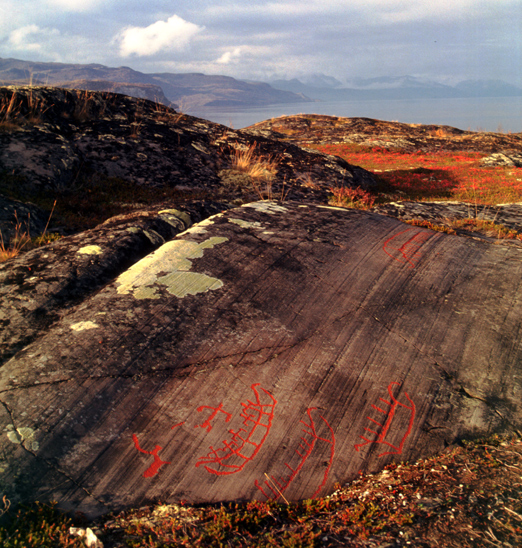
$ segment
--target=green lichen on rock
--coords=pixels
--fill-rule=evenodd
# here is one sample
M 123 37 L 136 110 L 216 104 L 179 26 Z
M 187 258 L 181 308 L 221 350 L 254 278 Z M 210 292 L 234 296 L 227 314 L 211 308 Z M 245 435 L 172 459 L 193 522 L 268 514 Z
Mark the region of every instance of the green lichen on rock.
M 223 286 L 222 281 L 202 273 L 190 272 L 192 266 L 191 259 L 203 257 L 204 251 L 229 240 L 224 237 L 213 237 L 200 243 L 182 240 L 175 240 L 165 244 L 155 252 L 141 260 L 119 276 L 116 281 L 118 294 L 133 294 L 136 299 L 160 299 L 159 286 L 164 286 L 168 292 L 179 298 L 217 289 Z
M 279 205 L 275 202 L 271 201 L 259 201 L 257 202 L 249 203 L 242 206 L 243 207 L 247 207 L 256 209 L 258 211 L 272 215 L 274 214 L 285 213 L 289 210 L 283 206 Z
M 98 328 L 99 326 L 95 323 L 91 321 L 82 321 L 71 325 L 70 328 L 74 331 L 78 331 L 76 332 L 87 330 Z
M 239 226 L 242 228 L 249 228 L 262 229 L 263 227 L 260 222 L 256 221 L 246 221 L 242 219 L 236 218 L 229 218 L 229 222 L 230 222 Z
M 188 227 L 192 226 L 192 221 L 189 214 L 186 212 L 171 208 L 172 209 L 167 209 L 157 212 L 164 217 L 168 221 L 170 215 L 180 220 Z
M 29 450 L 36 451 L 39 449 L 39 444 L 34 438 L 35 430 L 29 427 L 23 427 L 14 429 L 13 425 L 8 425 L 7 430 L 7 436 L 10 441 L 15 444 L 20 444 L 24 443 Z
M 78 252 L 80 254 L 95 255 L 99 255 L 103 254 L 103 251 L 101 247 L 96 245 L 88 245 L 79 249 Z

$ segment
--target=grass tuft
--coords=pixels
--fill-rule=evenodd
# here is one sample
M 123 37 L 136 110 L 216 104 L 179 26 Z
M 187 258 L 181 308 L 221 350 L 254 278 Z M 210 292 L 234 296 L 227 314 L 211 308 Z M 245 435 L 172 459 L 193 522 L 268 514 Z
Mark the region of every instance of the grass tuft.
M 44 230 L 39 237 L 31 238 L 29 230 L 30 222 L 29 216 L 24 230 L 22 222 L 18 220 L 17 212 L 15 210 L 15 223 L 14 236 L 11 238 L 8 246 L 6 246 L 0 229 L 0 262 L 4 262 L 17 256 L 23 249 L 28 250 L 51 243 L 62 236 L 58 234 L 51 234 L 47 233 L 48 227 L 56 206 L 56 200 L 55 200 Z
M 257 151 L 257 143 L 255 142 L 247 147 L 236 148 L 231 157 L 231 169 L 237 172 L 244 173 L 248 178 L 253 189 L 260 199 L 273 200 L 272 188 L 274 180 L 278 170 L 279 160 L 271 155 L 267 156 L 260 155 Z
M 16 257 L 21 251 L 31 240 L 29 233 L 29 220 L 25 229 L 23 223 L 19 221 L 16 211 L 15 213 L 15 225 L 14 236 L 10 238 L 9 245 L 6 246 L 1 230 L 0 231 L 0 262 L 4 262 L 9 259 Z
M 260 156 L 256 150 L 257 144 L 255 141 L 251 146 L 243 148 L 237 148 L 233 154 L 231 163 L 233 169 L 247 174 L 254 179 L 263 179 L 268 180 L 273 178 L 277 172 L 278 165 L 278 161 L 271 156 L 266 157 Z
M 49 505 L 36 502 L 35 504 L 19 506 L 15 512 L 11 512 L 8 507 L 2 517 L 0 528 L 0 545 L 4 548 L 33 548 L 37 547 L 46 548 L 56 547 L 79 548 L 86 548 L 80 538 L 75 538 L 70 532 L 70 527 L 74 521 L 57 509 L 55 502 Z M 4 496 L 4 505 L 6 500 Z
M 45 108 L 40 98 L 31 92 L 22 95 L 13 90 L 11 94 L 4 94 L 0 99 L 0 130 L 7 131 L 15 130 L 25 125 L 35 125 L 41 123 L 43 115 L 50 107 Z

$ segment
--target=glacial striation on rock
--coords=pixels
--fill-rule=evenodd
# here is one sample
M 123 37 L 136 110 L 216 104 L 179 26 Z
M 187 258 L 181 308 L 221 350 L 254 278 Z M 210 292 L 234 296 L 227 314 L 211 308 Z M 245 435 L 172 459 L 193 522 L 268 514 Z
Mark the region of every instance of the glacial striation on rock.
M 15 340 L 0 369 L 0 490 L 12 501 L 57 500 L 61 507 L 93 515 L 156 501 L 212 502 L 253 499 L 295 500 L 323 495 L 364 471 L 376 471 L 391 461 L 410 460 L 437 453 L 462 438 L 521 429 L 522 303 L 519 292 L 522 275 L 521 251 L 410 226 L 386 216 L 307 203 L 262 201 L 227 210 L 191 227 L 178 225 L 179 215 L 166 222 L 177 235 L 164 244 L 158 225 L 126 226 L 115 232 L 114 245 L 125 245 L 125 238 L 139 238 L 144 251 L 133 255 L 114 250 L 108 253 L 122 258 L 117 266 L 102 263 L 108 251 L 101 235 L 77 242 L 78 275 L 72 298 L 57 284 L 52 305 L 43 299 L 40 305 L 55 310 L 53 320 L 39 325 L 26 340 Z M 70 272 L 71 255 L 58 252 L 63 241 L 12 260 L 5 269 L 13 298 L 2 303 L 3 325 L 8 328 L 12 316 L 22 326 L 26 313 L 20 307 L 38 297 L 38 282 L 51 283 L 46 267 Z M 99 279 L 81 288 L 82 275 Z

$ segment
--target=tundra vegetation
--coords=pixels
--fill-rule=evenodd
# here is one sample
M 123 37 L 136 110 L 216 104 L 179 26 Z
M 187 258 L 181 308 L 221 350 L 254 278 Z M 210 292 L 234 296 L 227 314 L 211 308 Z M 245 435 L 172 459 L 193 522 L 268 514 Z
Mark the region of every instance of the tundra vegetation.
M 486 154 L 477 152 L 453 153 L 448 151 L 432 152 L 411 152 L 350 144 L 324 144 L 313 147 L 321 152 L 342 157 L 351 164 L 365 168 L 376 176 L 381 187 L 374 193 L 360 188 L 332 187 L 330 205 L 368 209 L 376 205 L 402 200 L 421 201 L 458 201 L 470 204 L 470 215 L 468 219 L 454 221 L 454 228 L 463 228 L 470 231 L 481 231 L 502 238 L 522 240 L 522 234 L 494 222 L 475 219 L 476 213 L 486 208 L 494 210 L 496 204 L 516 203 L 522 201 L 522 168 L 510 167 L 480 167 L 480 161 Z M 110 217 L 127 211 L 125 203 L 151 204 L 158 199 L 158 190 L 137 186 L 119 178 L 92 176 L 85 174 L 72 189 L 61 192 L 56 207 L 56 212 L 63 224 L 76 230 L 90 229 Z M 230 179 L 241 184 L 248 184 L 260 199 L 273 199 L 284 198 L 284 194 L 275 196 L 272 191 L 272 181 L 277 170 L 278 158 L 261 156 L 254 145 L 248 148 L 235 150 L 230 154 L 232 171 L 242 173 L 246 182 L 239 178 Z M 7 246 L 0 240 L 0 260 L 5 260 L 31 248 L 28 242 L 24 221 L 16 219 L 18 237 Z M 162 190 L 164 200 L 174 200 L 178 203 L 193 199 L 209 198 L 205 193 L 190 193 L 166 188 Z M 2 188 L 13 190 L 13 197 L 20 199 L 29 198 L 15 193 L 19 186 L 15 178 L 4 174 Z M 32 200 L 50 211 L 53 199 L 47 195 L 31 196 Z M 429 221 L 411 223 L 451 233 L 452 229 Z M 53 241 L 53 236 L 48 235 L 44 242 Z
M 354 144 L 325 144 L 314 147 L 319 151 L 340 156 L 350 163 L 364 168 L 375 174 L 382 183 L 382 190 L 375 199 L 379 203 L 400 200 L 427 201 L 442 200 L 461 201 L 480 206 L 493 206 L 497 204 L 520 202 L 522 194 L 522 168 L 492 167 L 480 167 L 480 161 L 486 154 L 477 152 L 455 153 L 446 151 L 434 152 L 411 152 L 400 150 L 392 150 L 379 147 L 371 148 Z M 362 194 L 360 200 L 355 200 L 363 205 L 369 202 Z
M 522 500 L 521 496 L 522 442 L 517 438 L 495 437 L 460 446 L 435 457 L 413 463 L 391 464 L 378 474 L 362 476 L 348 485 L 338 487 L 331 496 L 289 504 L 282 501 L 233 503 L 222 505 L 190 506 L 182 504 L 158 504 L 103 517 L 91 523 L 80 515 L 65 515 L 54 505 L 37 504 L 11 509 L 5 496 L 0 528 L 0 542 L 5 548 L 38 547 L 60 547 L 81 548 L 86 546 L 76 532 L 89 528 L 105 548 L 127 547 L 131 548 L 202 547 L 330 547 L 343 546 L 364 547 L 405 546 L 428 547 L 443 546 L 451 548 L 462 547 L 520 546 L 522 542 Z
M 340 156 L 350 163 L 365 168 L 374 174 L 380 182 L 380 189 L 376 194 L 357 188 L 338 187 L 332 189 L 331 205 L 364 209 L 371 209 L 374 205 L 403 200 L 432 202 L 433 201 L 457 201 L 469 204 L 470 216 L 466 219 L 446 219 L 445 226 L 428 221 L 409 221 L 410 224 L 455 234 L 454 228 L 480 232 L 502 239 L 513 239 L 522 240 L 522 234 L 495 222 L 476 219 L 478 213 L 485 209 L 495 210 L 497 204 L 516 203 L 522 201 L 522 168 L 514 167 L 481 167 L 480 160 L 486 155 L 478 152 L 469 152 L 456 154 L 448 151 L 426 152 L 411 152 L 400 150 L 391 150 L 379 147 L 372 148 L 355 144 L 326 144 L 314 146 L 317 150 L 329 154 Z

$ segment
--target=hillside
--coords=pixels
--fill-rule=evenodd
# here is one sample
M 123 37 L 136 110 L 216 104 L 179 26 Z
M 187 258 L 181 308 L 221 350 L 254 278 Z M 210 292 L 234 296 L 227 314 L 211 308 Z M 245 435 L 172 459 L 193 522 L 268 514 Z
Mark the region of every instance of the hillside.
M 159 101 L 169 105 L 169 101 L 182 106 L 184 111 L 206 106 L 220 106 L 251 107 L 282 103 L 310 102 L 311 100 L 301 94 L 275 89 L 267 84 L 259 82 L 248 82 L 218 75 L 161 73 L 157 74 L 145 74 L 127 67 L 113 68 L 98 64 L 73 64 L 37 62 L 0 58 L 0 84 L 17 84 L 54 85 L 64 87 L 123 93 L 136 97 Z
M 427 152 L 436 150 L 457 152 L 472 151 L 488 154 L 504 151 L 522 152 L 522 133 L 499 133 L 463 130 L 449 126 L 414 124 L 410 124 L 365 118 L 350 118 L 312 114 L 306 115 L 282 116 L 254 124 L 248 129 L 261 131 L 286 142 L 298 143 L 306 145 L 321 144 L 350 143 L 368 147 L 380 147 L 411 152 Z

